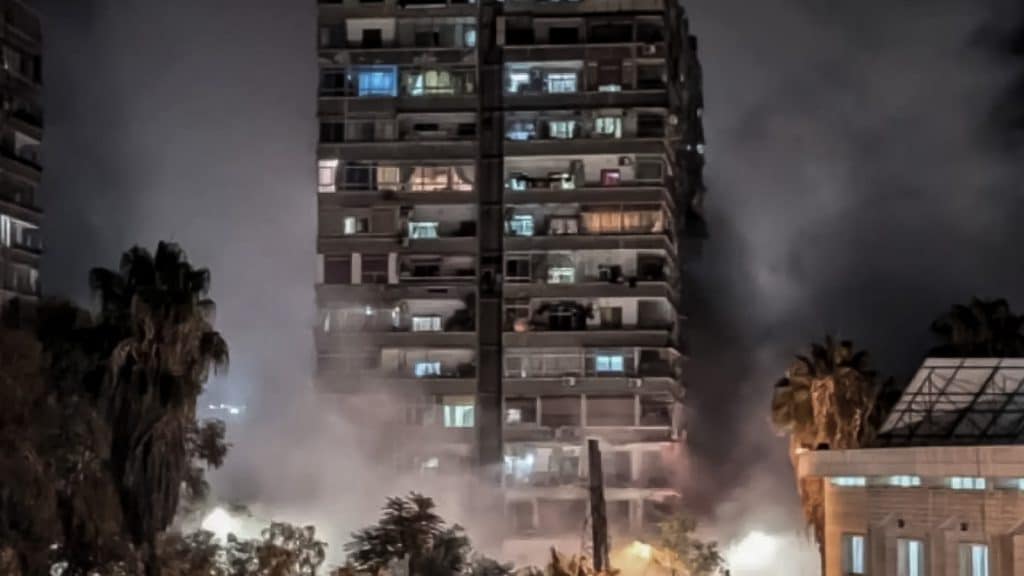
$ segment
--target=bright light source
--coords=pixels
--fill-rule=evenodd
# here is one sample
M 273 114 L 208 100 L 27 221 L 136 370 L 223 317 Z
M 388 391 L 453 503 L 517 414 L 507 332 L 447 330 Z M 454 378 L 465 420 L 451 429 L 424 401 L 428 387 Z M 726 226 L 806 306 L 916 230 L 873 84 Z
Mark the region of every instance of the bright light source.
M 730 546 L 725 555 L 729 566 L 737 571 L 749 571 L 762 570 L 774 565 L 775 556 L 779 547 L 779 542 L 777 538 L 758 531 L 752 531 L 739 541 Z
M 650 560 L 653 554 L 653 547 L 640 541 L 635 541 L 629 546 L 628 551 L 630 555 L 642 560 Z
M 240 522 L 221 507 L 216 507 L 205 517 L 201 524 L 203 529 L 213 533 L 218 539 L 225 540 L 228 534 L 237 533 L 240 527 Z

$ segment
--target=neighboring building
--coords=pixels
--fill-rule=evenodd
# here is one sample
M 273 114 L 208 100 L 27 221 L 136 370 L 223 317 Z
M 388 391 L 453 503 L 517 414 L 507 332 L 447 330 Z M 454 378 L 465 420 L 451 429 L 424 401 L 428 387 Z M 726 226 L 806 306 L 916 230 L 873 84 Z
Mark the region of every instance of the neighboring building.
M 923 364 L 885 424 L 875 447 L 857 450 L 804 452 L 798 456 L 798 475 L 803 481 L 821 479 L 824 517 L 824 576 L 867 574 L 875 576 L 1021 576 L 1024 570 L 1024 359 L 956 359 L 930 358 Z
M 18 0 L 0 0 L 0 37 L 3 69 L 0 73 L 0 96 L 2 103 L 0 110 L 0 305 L 14 297 L 35 301 L 39 292 L 38 270 L 41 251 L 40 225 L 42 216 L 37 196 L 41 174 L 39 154 L 42 135 L 42 117 L 40 105 L 41 72 L 40 68 L 41 34 L 38 16 Z
M 417 427 L 399 460 L 433 472 L 470 464 L 504 487 L 511 533 L 546 547 L 552 535 L 582 534 L 585 520 L 585 439 L 602 438 L 609 514 L 614 530 L 637 530 L 653 521 L 656 504 L 676 495 L 670 481 L 682 436 L 683 280 L 690 238 L 702 237 L 703 151 L 701 73 L 682 7 L 673 0 L 486 1 L 480 4 L 456 0 L 319 0 L 319 174 L 318 383 L 325 391 L 346 393 L 387 388 L 409 403 L 405 423 Z

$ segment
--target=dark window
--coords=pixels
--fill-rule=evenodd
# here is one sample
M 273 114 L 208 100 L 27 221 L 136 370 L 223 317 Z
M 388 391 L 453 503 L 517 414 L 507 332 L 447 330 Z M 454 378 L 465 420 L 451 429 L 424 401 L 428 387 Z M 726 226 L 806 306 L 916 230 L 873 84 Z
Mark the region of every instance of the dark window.
M 326 69 L 321 71 L 320 80 L 320 94 L 326 96 L 335 96 L 344 95 L 346 88 L 346 75 L 344 71 L 339 69 Z
M 514 533 L 524 533 L 532 531 L 536 528 L 534 520 L 532 501 L 514 501 L 509 503 L 508 510 L 512 527 Z
M 586 501 L 582 499 L 566 500 L 550 500 L 542 499 L 537 501 L 540 528 L 547 533 L 558 534 L 569 534 L 579 530 L 585 520 L 586 512 Z
M 344 25 L 334 25 L 321 27 L 319 36 L 321 48 L 340 48 L 344 46 L 345 42 L 345 29 Z
M 631 453 L 624 451 L 605 451 L 602 455 L 602 470 L 606 483 L 611 486 L 624 486 L 631 482 L 632 478 L 631 461 Z
M 379 48 L 383 46 L 383 37 L 381 29 L 374 29 L 368 28 L 362 30 L 362 39 L 361 46 L 364 48 Z
M 506 263 L 506 277 L 511 280 L 529 280 L 530 276 L 530 262 L 529 257 L 509 257 Z
M 376 168 L 371 164 L 350 163 L 345 165 L 344 170 L 344 188 L 348 190 L 372 190 L 375 186 L 375 182 Z
M 413 130 L 416 132 L 436 132 L 440 130 L 439 124 L 433 123 L 418 123 L 413 125 Z
M 320 141 L 326 143 L 337 143 L 344 142 L 345 138 L 345 124 L 341 122 L 320 122 Z
M 587 404 L 587 426 L 634 426 L 634 398 L 630 396 L 602 397 L 588 396 L 586 400 Z
M 529 18 L 517 18 L 511 17 L 507 19 L 506 30 L 506 44 L 511 45 L 533 44 L 535 35 L 532 24 Z
M 385 255 L 363 255 L 362 260 L 362 284 L 386 284 L 388 280 L 388 257 Z
M 572 396 L 568 397 L 546 397 L 542 398 L 541 410 L 541 425 L 548 427 L 555 428 L 569 426 L 579 426 L 581 423 L 581 400 L 579 396 Z
M 610 63 L 603 62 L 598 65 L 597 74 L 597 83 L 598 87 L 605 86 L 621 86 L 622 82 L 622 72 L 621 63 L 615 62 Z
M 579 29 L 576 27 L 551 27 L 548 32 L 549 42 L 551 44 L 575 44 L 579 42 Z
M 505 422 L 508 424 L 535 424 L 537 419 L 536 402 L 535 398 L 529 397 L 527 398 L 507 398 L 505 404 Z
M 351 259 L 348 257 L 326 257 L 324 263 L 324 280 L 325 284 L 351 284 Z
M 637 67 L 637 89 L 663 89 L 665 86 L 665 69 L 663 65 L 642 65 Z
M 642 396 L 640 406 L 640 422 L 641 426 L 671 426 L 671 418 L 672 404 L 671 400 L 657 397 Z
M 602 186 L 613 186 L 618 185 L 621 181 L 621 173 L 619 169 L 601 169 L 601 180 Z
M 659 160 L 648 159 L 646 160 L 638 160 L 636 164 L 635 175 L 636 179 L 640 181 L 661 181 L 663 178 L 663 163 Z
M 656 22 L 639 22 L 637 25 L 637 41 L 643 43 L 647 43 L 651 44 L 660 42 L 664 40 L 664 25 Z
M 647 137 L 663 137 L 665 134 L 664 125 L 665 127 L 665 120 L 664 116 L 657 114 L 639 114 L 637 117 L 637 136 L 642 138 Z
M 632 23 L 603 23 L 594 25 L 590 28 L 589 41 L 593 43 L 627 43 L 632 41 Z
M 467 123 L 459 123 L 457 127 L 457 135 L 460 137 L 471 138 L 475 137 L 476 133 L 476 128 L 477 126 L 475 122 L 469 122 Z
M 440 46 L 440 32 L 433 30 L 423 30 L 415 32 L 414 42 L 417 47 L 436 47 Z

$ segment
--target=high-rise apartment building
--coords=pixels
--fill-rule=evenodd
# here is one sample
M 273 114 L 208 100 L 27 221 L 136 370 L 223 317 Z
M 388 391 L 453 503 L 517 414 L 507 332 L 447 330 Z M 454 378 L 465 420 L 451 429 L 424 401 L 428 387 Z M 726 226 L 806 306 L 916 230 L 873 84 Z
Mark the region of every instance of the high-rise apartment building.
M 42 117 L 40 105 L 41 72 L 40 68 L 41 34 L 38 16 L 18 0 L 0 0 L 0 42 L 2 46 L 2 64 L 0 92 L 2 103 L 0 110 L 0 305 L 14 298 L 34 300 L 39 292 L 38 274 L 41 243 L 39 231 L 42 214 L 36 197 L 41 175 L 39 152 L 42 135 Z
M 586 517 L 586 438 L 602 439 L 609 519 L 614 531 L 636 531 L 651 523 L 660 504 L 676 496 L 671 479 L 682 436 L 683 278 L 691 238 L 703 236 L 700 208 L 703 156 L 701 73 L 682 7 L 674 0 L 319 0 L 319 173 L 318 384 L 326 391 L 341 393 L 385 387 L 409 407 L 402 412 L 411 439 L 425 440 L 431 448 L 395 458 L 428 474 L 470 463 L 503 487 L 511 539 L 549 543 L 551 535 L 580 534 Z

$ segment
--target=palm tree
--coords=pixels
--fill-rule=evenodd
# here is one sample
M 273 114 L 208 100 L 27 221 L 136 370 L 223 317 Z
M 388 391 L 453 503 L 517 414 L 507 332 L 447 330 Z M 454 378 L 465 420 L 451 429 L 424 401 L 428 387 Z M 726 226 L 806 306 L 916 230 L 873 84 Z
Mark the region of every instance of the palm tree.
M 1015 315 L 1011 310 L 1009 303 L 1004 299 L 984 300 L 974 297 L 968 305 L 955 305 L 945 314 L 932 323 L 931 331 L 942 340 L 941 344 L 933 348 L 930 353 L 933 356 L 948 357 L 1015 357 L 1024 356 L 1024 316 Z
M 795 468 L 797 452 L 810 449 L 853 449 L 861 446 L 872 437 L 881 421 L 880 398 L 889 399 L 892 380 L 881 386 L 876 383 L 876 373 L 869 368 L 867 351 L 856 351 L 851 341 L 836 342 L 831 336 L 826 336 L 824 344 L 812 343 L 810 356 L 798 355 L 784 377 L 776 384 L 772 401 L 772 421 L 777 431 L 790 435 L 790 455 Z M 798 490 L 808 525 L 814 530 L 819 546 L 823 546 L 824 526 L 823 485 L 820 479 L 799 479 Z
M 160 242 L 154 255 L 138 246 L 123 255 L 119 270 L 93 269 L 90 275 L 90 286 L 100 299 L 99 333 L 112 345 L 109 370 L 100 395 L 112 427 L 110 464 L 118 485 L 128 530 L 135 544 L 142 547 L 150 558 L 155 554 L 156 538 L 173 520 L 191 459 L 189 449 L 190 435 L 195 428 L 196 402 L 211 369 L 218 369 L 227 365 L 228 349 L 224 340 L 212 327 L 214 304 L 207 296 L 210 282 L 208 270 L 192 268 L 182 250 L 175 244 Z M 148 561 L 151 573 L 156 570 L 156 562 Z

